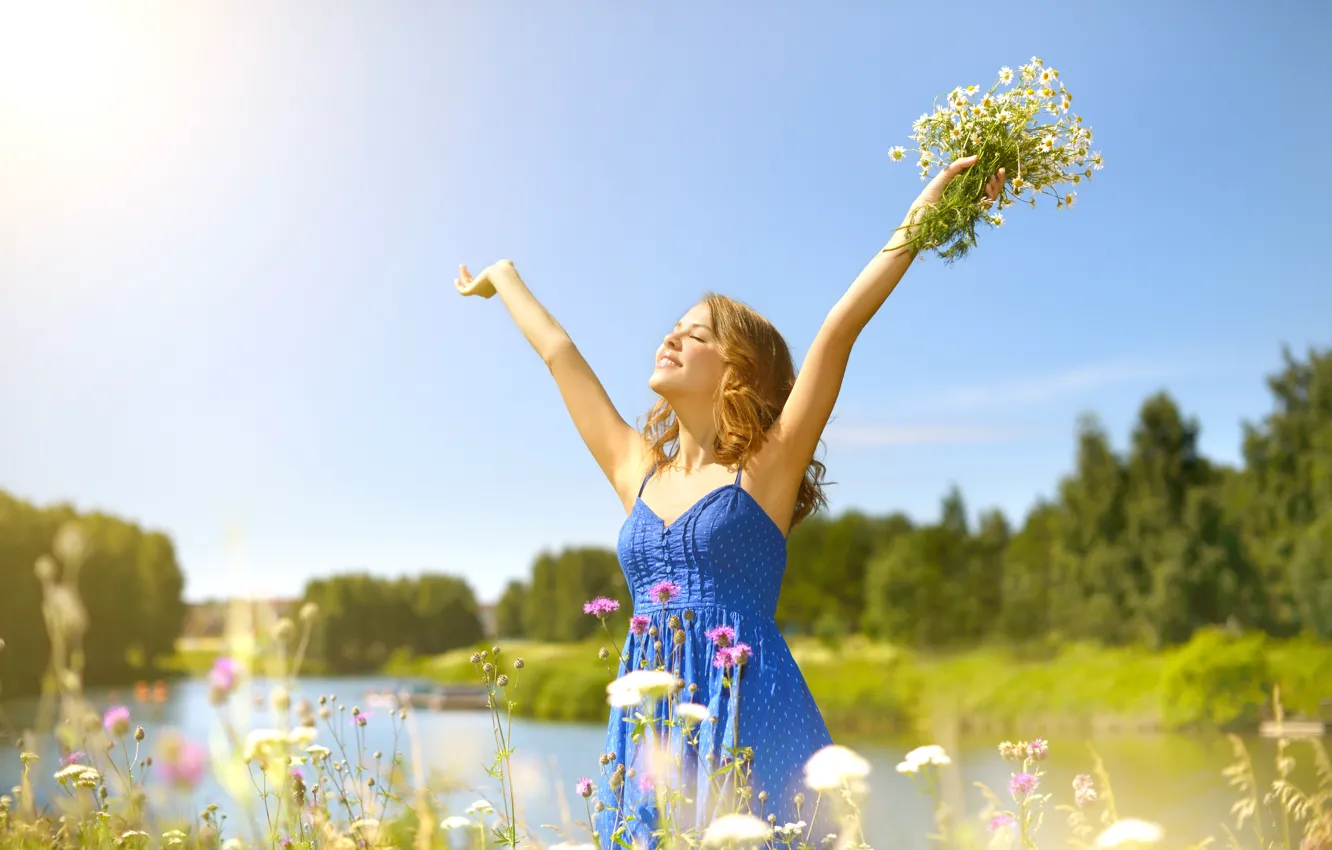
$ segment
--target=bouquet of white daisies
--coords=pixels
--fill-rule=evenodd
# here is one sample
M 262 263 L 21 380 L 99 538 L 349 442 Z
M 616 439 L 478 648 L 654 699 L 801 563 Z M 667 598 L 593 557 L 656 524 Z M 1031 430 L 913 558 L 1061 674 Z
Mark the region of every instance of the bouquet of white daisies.
M 952 90 L 945 104 L 936 103 L 935 111 L 916 119 L 911 137 L 917 148 L 893 147 L 889 153 L 894 161 L 904 160 L 908 151 L 918 153 L 922 180 L 927 180 L 957 159 L 977 155 L 979 160 L 948 183 L 940 202 L 924 209 L 915 220 L 908 245 L 915 251 L 933 250 L 948 263 L 966 254 L 976 243 L 976 227 L 983 221 L 994 227 L 1004 224 L 1002 210 L 1018 201 L 1034 205 L 1038 194 L 1054 197 L 1057 208 L 1071 208 L 1077 199 L 1074 187 L 1103 167 L 1102 154 L 1091 151 L 1092 135 L 1080 116 L 1070 112 L 1072 97 L 1059 78 L 1059 72 L 1034 56 L 1029 64 L 1022 65 L 1016 73 L 1009 67 L 1001 68 L 996 83 L 983 93 L 976 85 Z M 1008 179 L 993 204 L 985 197 L 985 184 L 1003 167 Z

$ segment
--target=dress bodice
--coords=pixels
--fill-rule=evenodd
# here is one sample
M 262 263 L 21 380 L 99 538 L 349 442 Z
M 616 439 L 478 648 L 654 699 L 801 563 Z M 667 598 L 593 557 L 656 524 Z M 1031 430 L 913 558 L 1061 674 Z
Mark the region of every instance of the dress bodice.
M 663 607 L 648 591 L 661 581 L 670 581 L 680 589 L 671 605 L 717 606 L 748 617 L 773 619 L 786 563 L 786 538 L 771 518 L 742 486 L 739 472 L 735 482 L 711 490 L 668 526 L 642 499 L 642 488 L 618 535 L 618 555 L 637 611 L 641 613 Z

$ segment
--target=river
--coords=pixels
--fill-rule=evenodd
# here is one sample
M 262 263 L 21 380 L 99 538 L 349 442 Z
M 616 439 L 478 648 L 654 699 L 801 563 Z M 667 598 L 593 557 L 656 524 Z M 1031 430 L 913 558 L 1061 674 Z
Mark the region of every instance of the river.
M 1187 846 L 1210 836 L 1224 842 L 1223 823 L 1234 825 L 1229 810 L 1237 795 L 1220 774 L 1232 760 L 1230 744 L 1223 736 L 1118 735 L 1092 742 L 1105 761 L 1121 817 L 1141 817 L 1164 825 L 1170 846 Z M 578 819 L 584 806 L 571 789 L 579 776 L 596 776 L 605 728 L 595 725 L 514 721 L 513 728 L 515 781 L 521 817 L 545 840 L 557 840 L 539 825 L 566 823 L 566 810 Z M 870 801 L 864 806 L 866 836 L 872 846 L 927 848 L 932 816 L 928 798 L 894 768 L 906 751 L 928 740 L 843 740 L 872 762 Z M 468 789 L 445 796 L 448 805 L 462 809 L 482 794 L 493 796 L 494 784 L 484 770 L 494 751 L 489 713 L 480 711 L 423 712 L 415 712 L 418 745 L 425 767 L 463 783 Z M 128 702 L 134 723 L 146 727 L 145 753 L 152 754 L 156 732 L 171 727 L 202 743 L 217 729 L 216 710 L 209 705 L 202 680 L 176 681 L 162 704 Z M 952 746 L 954 765 L 945 772 L 945 784 L 952 793 L 962 797 L 973 819 L 984 803 L 973 782 L 984 782 L 1004 800 L 1011 766 L 1000 758 L 993 740 L 962 740 Z M 1042 789 L 1056 794 L 1039 835 L 1044 846 L 1064 846 L 1066 815 L 1053 811 L 1053 804 L 1071 802 L 1070 782 L 1075 774 L 1092 770 L 1085 739 L 1051 736 Z M 294 699 L 334 695 L 349 713 L 368 691 L 393 687 L 394 681 L 382 678 L 307 679 L 298 682 Z M 364 729 L 365 752 L 392 752 L 393 736 L 383 709 L 360 707 L 372 713 Z M 211 776 L 176 811 L 217 802 L 234 814 L 228 824 L 241 823 L 240 811 Z M 35 718 L 35 699 L 0 702 L 0 728 L 25 728 Z M 1260 781 L 1271 782 L 1276 742 L 1247 738 Z M 1295 741 L 1291 751 L 1300 761 L 1295 779 L 1307 788 L 1313 783 L 1309 745 Z M 10 749 L 0 761 L 0 789 L 16 784 L 20 770 L 17 753 Z M 275 725 L 265 709 L 254 707 L 249 728 Z M 102 709 L 118 696 L 102 690 L 88 695 Z M 53 749 L 42 754 L 45 768 L 58 763 L 58 755 Z M 336 750 L 328 731 L 321 728 L 319 742 Z M 355 740 L 350 721 L 342 720 L 348 739 Z M 398 750 L 411 752 L 404 738 Z M 256 697 L 263 692 L 263 682 L 256 684 Z

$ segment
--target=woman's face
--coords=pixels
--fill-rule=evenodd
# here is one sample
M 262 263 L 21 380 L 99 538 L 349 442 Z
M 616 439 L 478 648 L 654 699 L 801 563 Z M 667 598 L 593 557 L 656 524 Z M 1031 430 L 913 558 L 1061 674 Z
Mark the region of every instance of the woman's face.
M 690 397 L 711 399 L 719 386 L 724 369 L 719 342 L 712 326 L 711 312 L 706 303 L 700 303 L 689 310 L 665 337 L 656 352 L 655 367 L 649 382 L 650 388 L 668 401 Z

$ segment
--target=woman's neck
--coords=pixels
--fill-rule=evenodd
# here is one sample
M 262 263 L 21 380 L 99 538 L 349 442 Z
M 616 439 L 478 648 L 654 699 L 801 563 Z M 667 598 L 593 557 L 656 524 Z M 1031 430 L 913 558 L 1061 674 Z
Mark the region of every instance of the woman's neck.
M 691 473 L 715 462 L 715 450 L 717 435 L 711 409 L 703 410 L 674 410 L 679 431 L 676 452 L 673 460 L 673 465 L 686 473 Z

